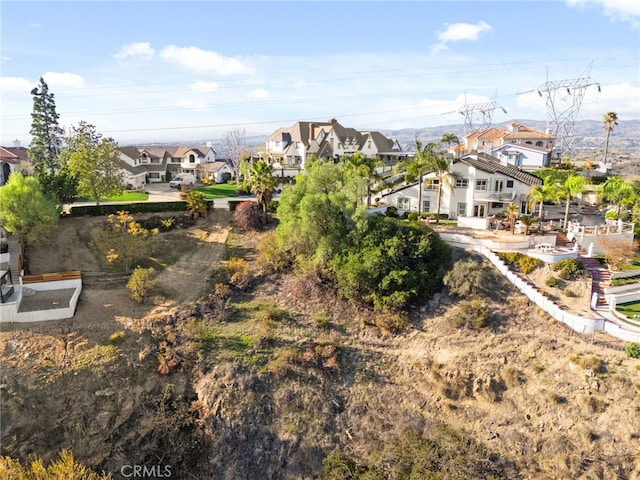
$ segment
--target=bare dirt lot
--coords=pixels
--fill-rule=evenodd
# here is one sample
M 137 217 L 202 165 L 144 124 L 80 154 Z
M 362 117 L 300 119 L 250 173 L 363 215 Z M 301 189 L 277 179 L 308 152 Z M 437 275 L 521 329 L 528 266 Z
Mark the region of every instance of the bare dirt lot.
M 2 454 L 25 460 L 34 453 L 50 460 L 64 447 L 89 466 L 114 473 L 116 479 L 123 464 L 171 464 L 175 478 L 194 479 L 227 478 L 310 479 L 321 473 L 324 456 L 335 449 L 364 465 L 372 462 L 409 427 L 428 438 L 440 423 L 462 433 L 463 443 L 480 442 L 489 452 L 483 461 L 507 478 L 640 478 L 640 369 L 638 361 L 624 357 L 623 342 L 599 333 L 592 339 L 574 333 L 537 310 L 497 273 L 491 278 L 491 295 L 482 299 L 490 314 L 488 327 L 480 329 L 460 328 L 451 320 L 460 314 L 460 301 L 442 292 L 412 314 L 412 326 L 402 334 L 391 335 L 380 330 L 370 312 L 340 300 L 331 290 L 290 273 L 265 275 L 255 263 L 256 247 L 261 235 L 228 232 L 228 214 L 219 213 L 187 229 L 172 231 L 158 243 L 165 258 L 174 257 L 161 274 L 163 294 L 147 305 L 131 301 L 123 285 L 95 284 L 84 288 L 76 316 L 72 320 L 31 325 L 4 326 L 0 335 L 2 361 L 1 416 Z M 50 242 L 31 249 L 32 272 L 78 269 L 97 272 L 103 268 L 87 246 L 86 233 L 100 220 L 71 219 Z M 212 290 L 212 274 L 226 254 L 246 258 L 252 276 L 247 288 L 231 290 L 227 319 L 197 321 L 203 294 Z M 159 356 L 171 345 L 180 362 L 167 376 L 158 372 Z M 198 351 L 179 350 L 181 335 L 192 334 L 197 325 Z M 493 268 L 485 261 L 478 268 Z

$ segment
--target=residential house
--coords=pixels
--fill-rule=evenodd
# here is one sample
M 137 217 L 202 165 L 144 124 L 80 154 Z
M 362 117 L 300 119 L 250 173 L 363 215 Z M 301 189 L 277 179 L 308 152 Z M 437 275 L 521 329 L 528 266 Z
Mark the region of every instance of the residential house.
M 234 174 L 232 169 L 227 162 L 221 161 L 217 161 L 212 163 L 207 163 L 200 166 L 201 180 L 206 178 L 216 183 L 221 183 L 225 182 L 225 173 L 229 178 L 233 178 Z
M 541 168 L 548 167 L 550 164 L 551 151 L 547 148 L 523 144 L 516 145 L 512 144 L 505 144 L 492 150 L 491 155 L 499 160 L 504 164 L 513 165 L 525 171 L 535 171 Z
M 450 174 L 445 177 L 441 195 L 440 214 L 452 219 L 458 219 L 459 226 L 484 229 L 489 228 L 496 216 L 504 212 L 509 204 L 518 204 L 521 215 L 530 213 L 527 196 L 531 186 L 543 183 L 537 177 L 514 166 L 502 163 L 497 158 L 481 153 L 473 153 L 451 161 Z M 396 207 L 400 214 L 418 211 L 419 188 L 422 188 L 422 199 L 421 212 L 435 214 L 437 210 L 438 180 L 434 173 L 426 175 L 421 186 L 416 182 L 402 186 L 382 196 L 383 202 Z
M 397 141 L 390 140 L 379 132 L 373 131 L 362 132 L 342 126 L 335 118 L 327 122 L 296 122 L 290 127 L 284 127 L 277 130 L 266 139 L 266 151 L 269 156 L 269 160 L 276 172 L 280 171 L 281 176 L 293 176 L 303 170 L 307 156 L 312 155 L 329 159 L 338 159 L 343 156 L 349 156 L 359 152 L 364 156 L 369 158 L 374 157 L 380 158 L 385 164 L 392 165 L 396 163 L 401 153 L 401 149 Z
M 18 164 L 18 159 L 16 155 L 10 152 L 6 149 L 4 147 L 0 147 L 0 186 L 3 186 L 8 180 L 9 176 L 15 169 Z
M 215 152 L 211 145 L 201 146 L 177 146 L 137 146 L 119 147 L 120 157 L 123 162 L 125 184 L 132 188 L 141 188 L 146 184 L 167 182 L 178 173 L 188 173 L 193 174 L 199 179 L 216 176 L 222 165 L 212 166 L 216 163 Z
M 488 154 L 499 158 L 514 166 L 525 166 L 529 171 L 547 166 L 551 163 L 555 136 L 528 127 L 513 121 L 504 129 L 494 127 L 484 130 L 471 133 L 464 138 L 464 149 L 465 153 L 475 152 Z M 519 159 L 521 165 L 516 164 Z M 504 146 L 514 147 L 509 149 Z
M 0 156 L 3 162 L 8 159 L 6 163 L 11 166 L 11 171 L 18 172 L 25 174 L 33 174 L 33 163 L 29 155 L 27 148 L 21 146 L 19 141 L 15 140 L 12 147 L 0 147 Z

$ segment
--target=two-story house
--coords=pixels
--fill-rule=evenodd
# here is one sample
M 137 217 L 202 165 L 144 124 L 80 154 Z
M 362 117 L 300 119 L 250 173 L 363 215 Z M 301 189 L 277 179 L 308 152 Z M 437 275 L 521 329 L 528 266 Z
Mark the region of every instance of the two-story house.
M 494 127 L 484 130 L 471 133 L 464 138 L 464 153 L 471 153 L 476 152 L 492 155 L 509 164 L 531 171 L 549 165 L 552 159 L 555 136 L 536 130 L 513 121 L 504 129 Z
M 179 173 L 188 173 L 193 174 L 199 179 L 206 177 L 219 179 L 219 172 L 224 171 L 224 165 L 216 161 L 216 154 L 211 145 L 201 146 L 177 146 L 135 146 L 119 147 L 120 157 L 123 163 L 125 184 L 132 188 L 139 188 L 148 183 L 155 183 L 166 182 Z
M 323 158 L 330 158 L 337 159 L 343 156 L 349 156 L 359 152 L 364 156 L 380 158 L 386 164 L 392 165 L 398 160 L 401 150 L 397 141 L 390 140 L 379 132 L 373 131 L 361 132 L 355 129 L 342 126 L 335 118 L 327 122 L 297 122 L 291 126 L 278 129 L 266 139 L 266 151 L 275 171 L 280 170 L 283 176 L 292 176 L 303 170 L 306 159 L 310 154 Z
M 444 179 L 440 196 L 440 214 L 452 219 L 458 219 L 459 226 L 488 229 L 493 216 L 503 213 L 509 204 L 518 204 L 521 215 L 530 213 L 527 196 L 531 186 L 543 183 L 540 179 L 512 165 L 506 165 L 490 155 L 473 153 L 451 161 L 448 175 Z M 385 204 L 395 206 L 401 214 L 407 212 L 417 212 L 420 193 L 418 189 L 422 188 L 421 199 L 422 203 L 420 211 L 426 213 L 436 213 L 439 184 L 435 174 L 431 173 L 426 175 L 421 186 L 416 182 L 403 186 L 383 195 L 382 199 Z

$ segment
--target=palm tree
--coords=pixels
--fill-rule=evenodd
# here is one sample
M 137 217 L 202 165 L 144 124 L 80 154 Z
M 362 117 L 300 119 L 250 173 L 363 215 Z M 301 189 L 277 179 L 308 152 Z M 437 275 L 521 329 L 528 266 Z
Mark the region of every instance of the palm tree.
M 607 132 L 605 146 L 604 158 L 603 162 L 606 169 L 608 150 L 609 140 L 611 132 L 618 123 L 618 118 L 616 112 L 609 112 L 603 117 L 603 121 L 602 119 L 604 130 Z
M 424 175 L 432 169 L 432 158 L 435 154 L 434 151 L 437 146 L 433 143 L 428 143 L 423 146 L 420 140 L 416 137 L 415 140 L 415 153 L 413 158 L 406 166 L 406 174 L 405 178 L 409 181 L 412 179 L 418 179 L 418 216 L 420 216 L 422 209 L 422 195 Z M 396 168 L 401 168 L 405 166 L 404 164 L 399 164 Z
M 275 179 L 273 176 L 273 170 L 271 165 L 261 159 L 252 165 L 249 176 L 251 184 L 251 191 L 255 193 L 257 203 L 262 205 L 264 222 L 267 223 L 267 207 L 272 198 L 273 190 L 275 186 Z
M 539 220 L 538 219 L 531 215 L 522 215 L 524 216 L 520 217 L 520 222 L 525 226 L 525 230 L 524 235 L 528 235 L 530 227 L 535 223 Z
M 460 140 L 458 136 L 453 133 L 449 132 L 445 132 L 442 136 L 439 143 L 442 144 L 446 143 L 448 146 L 448 150 L 452 149 L 451 148 L 451 144 L 454 143 L 457 145 L 460 145 Z
M 636 195 L 635 189 L 634 189 L 632 184 L 627 182 L 619 176 L 613 176 L 608 178 L 604 183 L 599 186 L 598 190 L 608 201 L 613 202 L 616 206 L 616 212 L 619 216 L 620 212 L 620 208 L 622 204 L 632 203 Z
M 563 229 L 566 230 L 567 228 L 570 204 L 571 200 L 576 196 L 584 192 L 587 182 L 585 178 L 579 175 L 571 174 L 563 184 L 559 186 L 559 194 L 564 198 L 566 202 Z
M 430 156 L 430 164 L 431 170 L 435 173 L 438 180 L 436 221 L 438 225 L 441 206 L 441 198 L 443 185 L 451 189 L 451 181 L 450 164 L 449 159 L 442 155 L 434 155 L 436 154 Z
M 381 178 L 376 169 L 377 167 L 381 165 L 381 161 L 378 158 L 362 156 L 360 152 L 355 152 L 354 155 L 346 158 L 346 168 L 351 169 L 358 175 L 367 180 L 367 208 L 370 207 L 371 201 L 371 184 L 372 182 Z
M 518 205 L 511 203 L 507 208 L 505 212 L 505 217 L 509 220 L 510 228 L 510 229 L 513 235 L 515 232 L 515 225 L 518 215 Z

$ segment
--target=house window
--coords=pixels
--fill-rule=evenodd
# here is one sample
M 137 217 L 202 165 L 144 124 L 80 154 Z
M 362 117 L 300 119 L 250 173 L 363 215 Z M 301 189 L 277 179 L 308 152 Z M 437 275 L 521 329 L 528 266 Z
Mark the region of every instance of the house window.
M 458 216 L 466 216 L 467 208 L 467 204 L 463 202 L 459 202 L 457 206 L 457 212 Z
M 430 200 L 423 200 L 422 203 L 422 212 L 429 212 L 430 210 Z
M 476 180 L 476 186 L 475 190 L 478 191 L 486 191 L 487 189 L 487 180 L 485 179 L 481 180 Z
M 507 188 L 513 188 L 514 186 L 514 181 L 512 180 L 507 180 L 506 185 Z
M 150 179 L 159 179 L 160 177 L 160 176 L 159 172 L 151 172 L 148 174 Z
M 494 191 L 497 192 L 502 192 L 504 187 L 504 181 L 500 179 L 499 180 L 495 180 L 495 186 Z
M 194 154 L 190 154 L 189 157 L 189 163 L 195 163 L 195 156 Z
M 503 204 L 499 202 L 492 202 L 491 204 L 491 208 L 494 209 L 501 209 L 503 206 Z
M 410 208 L 410 198 L 404 197 L 399 197 L 397 200 L 397 206 L 398 210 L 409 210 Z
M 475 205 L 474 206 L 474 217 L 485 217 L 486 215 L 486 209 L 484 204 L 477 204 Z
M 543 143 L 542 141 L 538 141 L 534 144 L 539 147 L 543 147 Z
M 469 182 L 467 178 L 456 178 L 455 181 L 455 188 L 468 188 L 468 184 Z
M 433 179 L 429 180 L 426 180 L 424 186 L 424 190 L 434 191 L 437 190 L 439 183 L 439 179 Z

